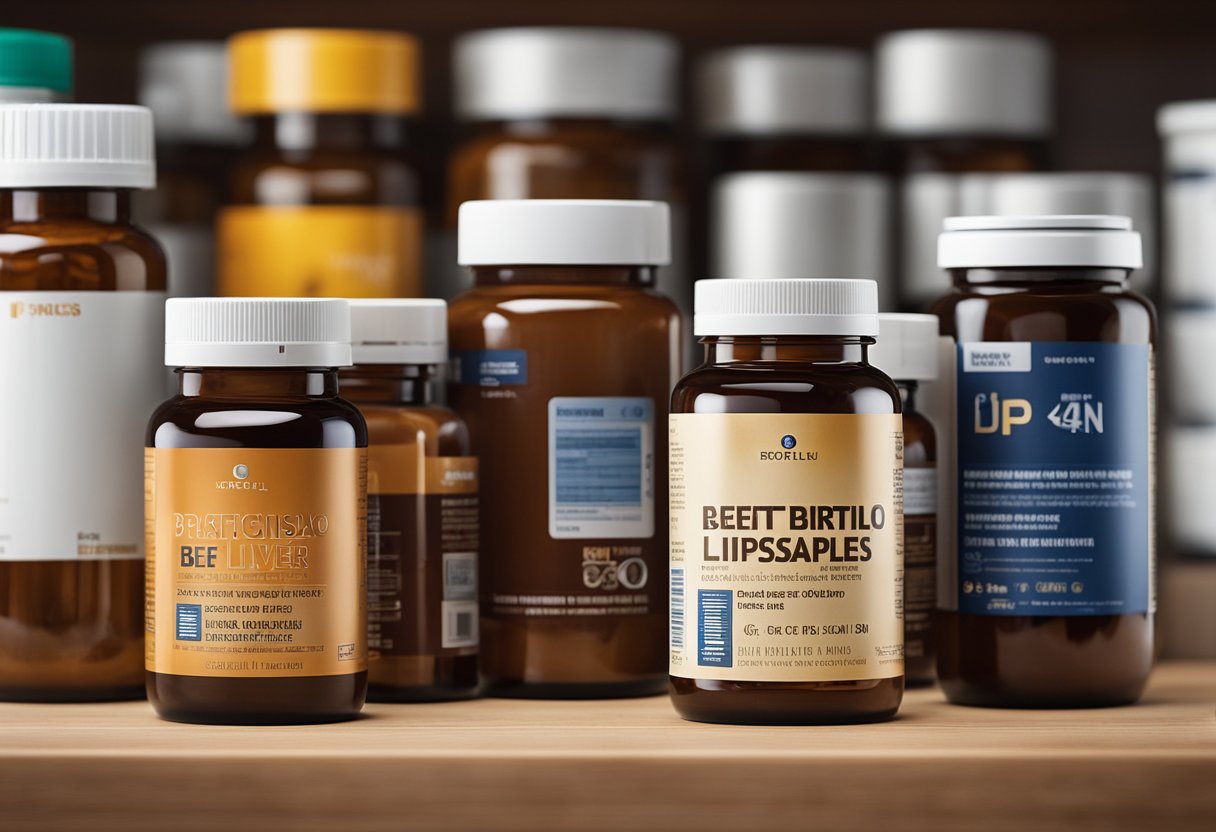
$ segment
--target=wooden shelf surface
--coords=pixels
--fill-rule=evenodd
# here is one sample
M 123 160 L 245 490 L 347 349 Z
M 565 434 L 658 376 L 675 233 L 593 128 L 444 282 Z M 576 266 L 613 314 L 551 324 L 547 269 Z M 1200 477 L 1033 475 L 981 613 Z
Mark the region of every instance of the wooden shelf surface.
M 1171 663 L 1159 667 L 1144 701 L 1135 707 L 1084 711 L 1007 711 L 950 707 L 936 690 L 909 692 L 898 720 L 881 725 L 799 728 L 755 728 L 691 724 L 677 718 L 665 698 L 586 702 L 493 700 L 421 705 L 369 705 L 364 719 L 341 725 L 263 728 L 188 726 L 159 722 L 144 702 L 82 705 L 0 705 L 0 829 L 195 830 L 289 829 L 346 832 L 375 829 L 755 829 L 1070 830 L 1216 830 L 1216 663 Z

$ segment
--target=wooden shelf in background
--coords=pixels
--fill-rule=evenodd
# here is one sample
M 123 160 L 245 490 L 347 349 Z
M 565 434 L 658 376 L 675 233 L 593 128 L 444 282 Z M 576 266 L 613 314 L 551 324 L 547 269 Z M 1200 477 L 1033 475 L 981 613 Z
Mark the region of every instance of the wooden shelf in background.
M 369 706 L 364 720 L 319 727 L 247 728 L 176 725 L 157 721 L 145 703 L 86 705 L 0 705 L 0 829 L 158 830 L 231 832 L 278 829 L 348 832 L 383 828 L 567 830 L 610 829 L 710 830 L 877 829 L 946 830 L 1216 830 L 1216 663 L 1171 663 L 1160 667 L 1142 704 L 1128 708 L 1084 711 L 1003 711 L 949 707 L 937 691 L 911 691 L 898 720 L 882 725 L 814 728 L 752 728 L 690 724 L 677 719 L 665 698 L 587 702 L 485 700 L 431 705 Z

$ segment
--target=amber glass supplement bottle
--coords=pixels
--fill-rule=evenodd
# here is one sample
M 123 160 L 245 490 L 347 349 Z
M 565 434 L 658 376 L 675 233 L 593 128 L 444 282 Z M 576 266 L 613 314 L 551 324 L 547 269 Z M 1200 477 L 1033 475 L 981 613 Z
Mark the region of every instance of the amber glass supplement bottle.
M 705 361 L 676 385 L 671 406 L 670 690 L 676 710 L 690 721 L 793 725 L 887 720 L 897 712 L 903 693 L 902 551 L 902 430 L 899 393 L 893 381 L 866 361 L 879 330 L 876 283 L 866 280 L 715 280 L 697 282 L 695 329 L 705 347 Z
M 466 201 L 492 199 L 585 199 L 658 200 L 677 207 L 682 201 L 678 155 L 670 133 L 677 110 L 678 45 L 661 32 L 606 28 L 532 27 L 484 30 L 465 34 L 454 43 L 455 116 L 470 125 L 470 137 L 455 151 L 451 161 L 448 200 L 449 226 L 455 230 L 458 207 Z M 691 312 L 691 285 L 678 269 L 667 269 L 658 276 L 658 288 Z M 463 274 L 439 291 L 448 298 L 469 285 Z
M 146 676 L 148 697 L 159 716 L 173 721 L 226 724 L 273 724 L 327 722 L 353 718 L 363 706 L 367 684 L 365 552 L 366 522 L 367 428 L 357 407 L 339 397 L 337 368 L 351 365 L 350 310 L 342 299 L 172 299 L 166 303 L 165 364 L 178 368 L 179 392 L 153 412 L 146 436 L 147 598 Z
M 877 164 L 871 139 L 869 62 L 863 52 L 833 47 L 795 46 L 742 46 L 716 51 L 699 65 L 700 127 L 709 140 L 711 177 L 738 171 L 813 171 L 844 172 L 873 170 Z
M 215 294 L 215 225 L 218 209 L 229 202 L 228 187 L 232 169 L 251 135 L 250 127 L 231 113 L 227 106 L 228 66 L 226 45 L 219 41 L 177 41 L 154 44 L 141 51 L 139 102 L 153 110 L 157 135 L 158 189 L 141 194 L 136 209 L 140 221 L 146 224 L 164 248 L 169 264 L 169 296 L 210 296 Z
M 152 115 L 142 107 L 59 104 L 0 104 L 0 387 L 6 392 L 0 410 L 0 698 L 15 700 L 81 700 L 138 697 L 142 692 L 143 527 L 139 500 L 141 424 L 163 394 L 164 375 L 157 359 L 163 331 L 165 260 L 154 240 L 131 223 L 131 193 L 155 186 Z
M 880 39 L 876 49 L 876 124 L 887 146 L 889 168 L 902 179 L 899 281 L 903 305 L 921 311 L 950 287 L 949 278 L 936 266 L 937 238 L 945 217 L 961 214 L 958 174 L 969 172 L 1015 172 L 1041 169 L 1046 163 L 1047 140 L 1052 126 L 1051 99 L 1052 72 L 1050 47 L 1038 36 L 1016 31 L 949 29 L 897 31 Z
M 1155 314 L 1150 302 L 1126 288 L 1129 272 L 1141 265 L 1141 243 L 1127 218 L 1109 216 L 951 217 L 940 240 L 940 263 L 954 278 L 955 290 L 935 305 L 943 334 L 956 340 L 956 440 L 941 455 L 954 486 L 945 504 L 955 506 L 958 518 L 942 516 L 942 528 L 956 529 L 939 562 L 938 675 L 948 699 L 959 704 L 1017 707 L 1071 707 L 1128 704 L 1139 698 L 1151 669 L 1153 651 L 1155 532 L 1154 416 Z
M 0 103 L 50 103 L 70 100 L 73 92 L 73 43 L 68 37 L 53 33 L 26 29 L 0 28 Z
M 450 318 L 453 370 L 451 403 L 468 422 L 482 474 L 482 672 L 490 692 L 505 695 L 570 698 L 654 694 L 663 691 L 666 634 L 667 434 L 663 427 L 664 407 L 680 370 L 680 315 L 672 302 L 654 290 L 656 268 L 670 259 L 668 213 L 661 202 L 539 200 L 469 202 L 460 211 L 460 263 L 472 267 L 478 285 L 452 304 Z
M 918 384 L 938 379 L 938 352 L 939 326 L 936 316 L 919 314 L 881 314 L 879 339 L 870 352 L 870 363 L 895 380 L 901 396 L 904 439 L 904 648 L 906 685 L 911 686 L 931 685 L 935 677 L 934 643 L 932 629 L 937 594 L 936 573 L 938 538 L 938 511 L 937 435 L 934 425 L 917 409 Z
M 254 121 L 255 142 L 234 171 L 232 204 L 222 212 L 218 230 L 219 292 L 231 296 L 413 297 L 421 295 L 422 227 L 417 170 L 409 158 L 406 132 L 409 119 L 419 113 L 418 48 L 412 36 L 393 32 L 325 29 L 280 29 L 239 33 L 229 43 L 232 109 Z
M 341 372 L 341 393 L 362 409 L 369 431 L 368 535 L 369 697 L 380 701 L 418 701 L 467 698 L 478 692 L 477 552 L 478 548 L 478 468 L 464 421 L 438 401 L 442 367 L 447 363 L 447 306 L 442 300 L 351 300 L 354 367 Z

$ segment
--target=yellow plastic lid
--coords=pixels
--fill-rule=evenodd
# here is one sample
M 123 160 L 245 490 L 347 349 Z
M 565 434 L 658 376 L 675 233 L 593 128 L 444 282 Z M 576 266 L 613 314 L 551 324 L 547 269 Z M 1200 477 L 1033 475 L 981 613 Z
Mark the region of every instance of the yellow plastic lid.
M 230 101 L 233 111 L 243 116 L 279 112 L 321 112 L 410 114 L 420 110 L 418 42 L 413 36 L 395 32 L 339 29 L 271 29 L 237 33 L 228 43 L 230 67 Z

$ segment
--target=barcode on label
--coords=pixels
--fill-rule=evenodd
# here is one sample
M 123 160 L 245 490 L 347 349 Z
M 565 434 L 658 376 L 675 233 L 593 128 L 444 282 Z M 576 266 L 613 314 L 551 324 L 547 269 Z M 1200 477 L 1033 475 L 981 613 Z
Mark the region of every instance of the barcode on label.
M 442 647 L 447 648 L 469 647 L 478 645 L 478 616 L 476 602 L 460 601 L 445 601 L 442 605 Z
M 685 584 L 684 569 L 671 569 L 670 580 L 670 649 L 683 649 L 684 643 L 684 622 Z
M 448 601 L 471 601 L 476 599 L 476 579 L 476 552 L 448 552 L 443 554 L 443 600 Z

